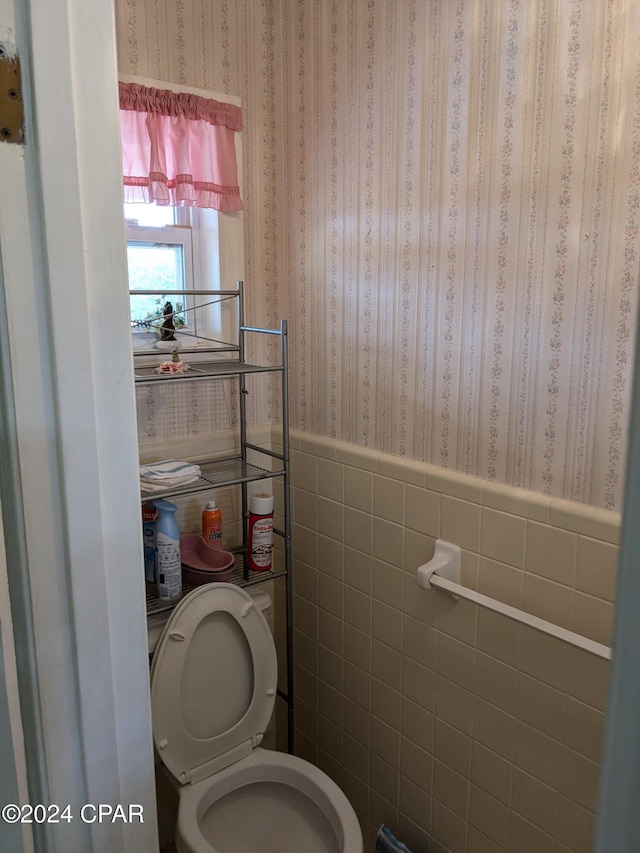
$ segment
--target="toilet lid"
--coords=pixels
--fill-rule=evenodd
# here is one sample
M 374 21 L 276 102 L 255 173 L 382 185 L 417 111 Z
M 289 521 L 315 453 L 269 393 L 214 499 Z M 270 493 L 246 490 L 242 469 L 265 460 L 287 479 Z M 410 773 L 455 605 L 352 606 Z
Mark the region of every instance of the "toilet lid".
M 271 632 L 264 617 L 250 595 L 243 589 L 233 584 L 211 583 L 197 588 L 183 599 L 174 610 L 156 647 L 151 670 L 151 701 L 154 741 L 160 757 L 172 774 L 182 783 L 199 781 L 242 758 L 258 745 L 271 717 L 277 689 L 277 658 Z

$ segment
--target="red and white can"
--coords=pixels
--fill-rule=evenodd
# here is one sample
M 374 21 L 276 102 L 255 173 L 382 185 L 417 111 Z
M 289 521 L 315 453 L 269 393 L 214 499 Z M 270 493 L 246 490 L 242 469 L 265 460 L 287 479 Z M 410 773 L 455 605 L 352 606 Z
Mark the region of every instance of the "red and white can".
M 267 494 L 255 494 L 250 498 L 249 513 L 247 558 L 249 569 L 256 571 L 269 571 L 272 566 L 273 534 L 273 495 Z

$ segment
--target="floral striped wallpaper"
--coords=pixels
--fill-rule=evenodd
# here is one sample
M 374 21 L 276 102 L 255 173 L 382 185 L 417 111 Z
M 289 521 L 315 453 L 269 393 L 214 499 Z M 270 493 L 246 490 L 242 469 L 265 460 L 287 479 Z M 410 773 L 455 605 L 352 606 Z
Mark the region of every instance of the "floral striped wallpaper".
M 116 0 L 120 71 L 241 95 L 245 114 L 244 157 L 249 316 L 252 322 L 275 324 L 281 315 L 290 319 L 292 369 L 291 420 L 298 429 L 608 509 L 620 509 L 624 471 L 625 437 L 636 312 L 640 238 L 640 11 L 635 0 L 161 0 Z

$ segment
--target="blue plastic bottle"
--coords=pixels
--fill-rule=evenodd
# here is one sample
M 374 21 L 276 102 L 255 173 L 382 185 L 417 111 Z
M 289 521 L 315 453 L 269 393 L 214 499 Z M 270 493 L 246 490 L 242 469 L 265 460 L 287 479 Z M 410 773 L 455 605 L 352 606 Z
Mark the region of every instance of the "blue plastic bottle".
M 175 516 L 177 506 L 167 500 L 155 500 L 154 505 L 158 511 L 156 526 L 157 569 L 158 577 L 158 597 L 162 600 L 176 600 L 180 598 L 182 593 L 182 580 L 180 546 L 180 532 Z
M 157 568 L 156 545 L 156 527 L 157 511 L 154 506 L 147 504 L 143 504 L 142 509 L 143 544 L 145 572 L 145 578 L 148 583 L 157 585 Z

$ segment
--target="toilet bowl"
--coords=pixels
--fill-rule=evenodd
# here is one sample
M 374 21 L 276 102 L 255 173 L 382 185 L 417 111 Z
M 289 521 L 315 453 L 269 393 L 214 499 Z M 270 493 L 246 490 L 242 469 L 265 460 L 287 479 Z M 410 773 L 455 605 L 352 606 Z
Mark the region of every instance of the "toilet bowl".
M 260 742 L 271 717 L 277 689 L 277 663 L 273 639 L 265 619 L 249 593 L 233 584 L 214 583 L 196 588 L 180 602 L 171 615 L 156 646 L 151 671 L 151 695 L 154 743 L 161 761 L 178 783 L 179 802 L 175 842 L 179 853 L 295 853 L 362 853 L 362 837 L 356 814 L 341 789 L 317 767 L 297 757 L 260 748 Z

